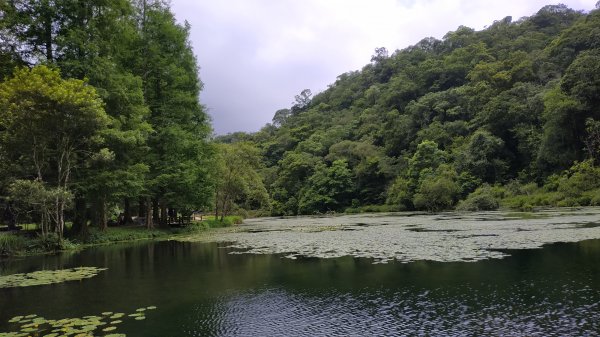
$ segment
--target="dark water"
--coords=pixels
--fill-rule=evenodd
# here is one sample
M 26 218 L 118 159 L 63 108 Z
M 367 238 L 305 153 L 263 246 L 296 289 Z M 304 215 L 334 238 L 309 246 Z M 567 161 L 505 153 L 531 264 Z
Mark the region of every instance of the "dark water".
M 216 245 L 168 242 L 99 247 L 78 253 L 0 262 L 0 274 L 6 274 L 81 266 L 108 267 L 107 271 L 87 280 L 37 287 L 0 289 L 0 332 L 8 331 L 11 326 L 5 322 L 15 315 L 37 314 L 50 319 L 96 315 L 104 311 L 129 312 L 144 306 L 156 305 L 158 309 L 148 313 L 146 321 L 125 321 L 117 331 L 132 336 L 451 336 L 600 336 L 600 239 L 572 244 L 555 244 L 539 250 L 513 251 L 510 258 L 472 263 L 450 263 L 416 262 L 405 264 L 372 265 L 370 260 L 352 258 L 291 260 L 269 255 L 229 255 L 227 250 Z

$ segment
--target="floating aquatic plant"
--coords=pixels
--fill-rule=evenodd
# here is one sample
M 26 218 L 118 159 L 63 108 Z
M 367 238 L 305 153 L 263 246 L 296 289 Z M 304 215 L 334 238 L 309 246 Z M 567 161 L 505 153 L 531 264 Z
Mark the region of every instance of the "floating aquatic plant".
M 427 260 L 444 262 L 471 261 L 505 257 L 507 249 L 531 249 L 555 242 L 575 242 L 590 239 L 600 239 L 600 212 L 600 208 L 550 210 L 532 213 L 479 212 L 475 213 L 411 214 L 396 213 L 351 215 L 324 217 L 301 217 L 289 218 L 249 219 L 235 231 L 225 230 L 206 236 L 202 234 L 178 238 L 179 240 L 197 242 L 234 242 L 228 247 L 235 248 L 234 254 L 278 254 L 293 259 L 299 256 L 330 258 L 349 256 L 371 258 L 378 264 L 394 260 L 404 262 Z
M 11 318 L 8 322 L 16 326 L 17 331 L 11 332 L 0 333 L 0 337 L 22 337 L 33 336 L 56 337 L 70 336 L 81 337 L 99 336 L 110 337 L 125 337 L 125 334 L 117 333 L 113 333 L 123 321 L 110 319 L 115 316 L 120 317 L 125 317 L 126 313 L 120 313 L 104 312 L 100 315 L 96 316 L 85 316 L 81 318 L 67 318 L 56 320 L 46 319 L 36 315 L 18 316 Z M 139 321 L 146 318 L 145 314 L 146 310 L 151 310 L 156 309 L 156 305 L 151 307 L 141 308 L 145 311 L 136 311 L 134 314 L 128 315 Z
M 46 270 L 20 274 L 15 274 L 4 276 L 0 276 L 0 288 L 21 287 L 54 284 L 68 281 L 79 280 L 90 278 L 96 275 L 100 272 L 106 270 L 106 268 L 88 267 L 80 267 L 76 268 L 59 270 Z

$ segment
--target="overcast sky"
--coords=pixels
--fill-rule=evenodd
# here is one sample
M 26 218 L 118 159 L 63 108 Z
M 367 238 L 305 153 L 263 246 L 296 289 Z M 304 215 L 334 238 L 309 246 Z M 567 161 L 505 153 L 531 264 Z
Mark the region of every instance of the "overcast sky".
M 211 115 L 215 134 L 223 134 L 236 131 L 256 131 L 270 121 L 276 110 L 290 107 L 295 95 L 307 88 L 316 93 L 325 89 L 342 73 L 359 69 L 368 63 L 376 47 L 385 47 L 391 52 L 409 46 L 428 36 L 441 38 L 449 31 L 463 25 L 479 30 L 509 15 L 515 20 L 524 16 L 530 16 L 549 2 L 545 0 L 275 0 L 172 0 L 172 9 L 180 22 L 187 20 L 191 25 L 191 41 L 200 66 L 200 76 L 205 85 L 200 99 Z M 563 0 L 570 8 L 587 11 L 593 9 L 597 0 Z

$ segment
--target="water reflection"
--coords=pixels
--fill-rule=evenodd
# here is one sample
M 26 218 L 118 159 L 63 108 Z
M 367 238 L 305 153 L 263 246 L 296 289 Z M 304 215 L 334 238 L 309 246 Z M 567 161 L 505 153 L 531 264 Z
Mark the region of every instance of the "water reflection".
M 510 258 L 472 263 L 439 263 L 422 261 L 404 264 L 373 265 L 371 261 L 357 258 L 321 259 L 310 258 L 291 260 L 272 255 L 230 255 L 223 245 L 168 242 L 98 247 L 80 253 L 32 258 L 1 263 L 1 274 L 28 272 L 40 269 L 60 269 L 81 266 L 105 267 L 110 269 L 91 279 L 39 287 L 0 289 L 0 331 L 7 331 L 6 321 L 13 316 L 34 313 L 49 318 L 77 317 L 104 311 L 128 312 L 144 306 L 159 306 L 152 318 L 140 323 L 125 323 L 120 330 L 130 336 L 386 336 L 413 335 L 458 336 L 600 336 L 600 240 L 567 244 L 556 244 L 540 250 L 513 251 Z

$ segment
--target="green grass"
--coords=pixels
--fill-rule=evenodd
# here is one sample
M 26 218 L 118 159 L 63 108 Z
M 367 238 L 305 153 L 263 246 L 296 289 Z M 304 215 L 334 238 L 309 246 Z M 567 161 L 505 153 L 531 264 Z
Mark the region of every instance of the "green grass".
M 211 228 L 215 228 L 228 227 L 233 225 L 240 224 L 243 222 L 243 218 L 240 216 L 225 216 L 221 222 L 220 218 L 216 220 L 214 216 L 206 216 L 202 222 L 200 223 L 203 223 L 207 225 L 207 227 Z
M 161 228 L 147 229 L 143 226 L 109 227 L 105 231 L 101 231 L 93 227 L 89 229 L 89 235 L 85 237 L 70 237 L 60 241 L 56 235 L 52 234 L 44 238 L 38 235 L 35 230 L 24 230 L 14 233 L 0 233 L 0 256 L 8 256 L 31 255 L 57 252 L 58 251 L 80 249 L 88 246 L 142 240 L 154 240 L 167 239 L 175 235 L 184 234 L 188 234 L 208 230 L 212 228 L 218 228 L 231 226 L 235 224 L 241 224 L 244 219 L 240 216 L 226 216 L 221 222 L 220 219 L 215 220 L 214 216 L 208 216 L 201 222 L 193 222 L 184 227 L 176 228 Z M 24 228 L 38 228 L 31 225 Z
M 155 239 L 175 234 L 172 229 L 159 229 L 161 228 L 148 229 L 142 226 L 130 227 L 110 227 L 104 231 L 101 231 L 96 228 L 90 228 L 88 237 L 77 239 L 79 242 L 86 244 L 103 244 L 117 242 L 132 241 L 148 239 Z
M 15 255 L 15 253 L 23 250 L 26 246 L 27 240 L 22 236 L 10 233 L 0 233 L 0 256 L 8 256 Z

